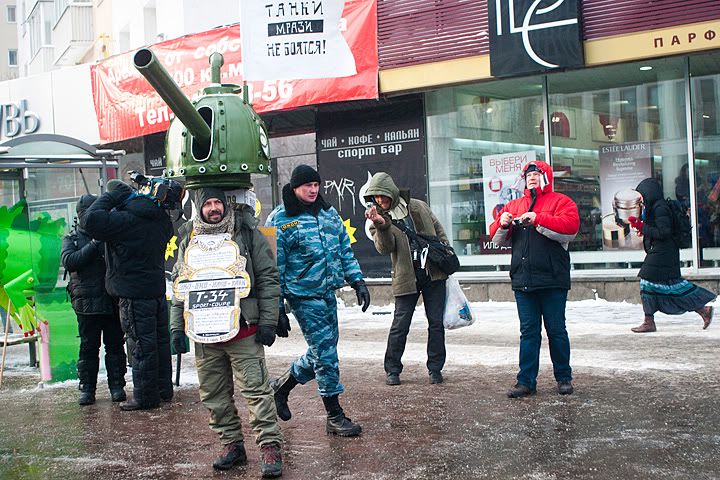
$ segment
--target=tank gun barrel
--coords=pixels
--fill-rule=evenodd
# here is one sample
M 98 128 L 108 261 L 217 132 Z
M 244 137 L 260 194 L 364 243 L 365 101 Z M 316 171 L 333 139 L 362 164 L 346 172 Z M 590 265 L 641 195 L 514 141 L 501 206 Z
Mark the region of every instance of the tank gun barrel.
M 133 60 L 135 68 L 142 74 L 185 126 L 196 141 L 203 145 L 209 146 L 211 138 L 211 129 L 192 104 L 182 92 L 151 50 L 143 47 L 135 53 Z

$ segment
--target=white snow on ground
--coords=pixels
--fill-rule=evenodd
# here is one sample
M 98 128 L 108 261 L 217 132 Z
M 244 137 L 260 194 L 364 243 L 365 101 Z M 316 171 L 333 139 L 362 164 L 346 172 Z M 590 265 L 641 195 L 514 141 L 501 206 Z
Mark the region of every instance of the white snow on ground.
M 711 342 L 715 346 L 720 339 L 720 315 L 716 314 L 715 320 L 708 330 L 702 330 L 700 317 L 692 312 L 678 316 L 656 315 L 658 331 L 652 334 L 634 334 L 629 329 L 642 321 L 643 314 L 641 305 L 598 300 L 568 302 L 566 314 L 571 346 L 571 364 L 574 368 L 585 367 L 610 374 L 632 370 L 650 370 L 679 371 L 696 370 L 699 366 L 697 356 L 677 354 L 695 342 Z M 471 326 L 446 332 L 447 355 L 446 368 L 470 366 L 518 366 L 519 322 L 514 302 L 471 302 L 475 323 Z M 340 327 L 339 357 L 341 361 L 367 361 L 370 367 L 381 372 L 387 336 L 392 320 L 393 305 L 373 306 L 364 314 L 357 305 L 345 306 L 340 301 L 338 314 Z M 423 307 L 419 306 L 415 312 L 403 361 L 406 365 L 426 363 L 426 333 L 427 323 Z M 38 374 L 38 388 L 24 389 L 24 393 L 40 388 L 54 389 L 76 387 L 76 380 L 44 384 L 40 383 L 38 370 L 27 366 L 27 348 L 23 345 L 8 348 L 5 375 Z M 277 363 L 289 362 L 306 351 L 307 346 L 294 319 L 291 314 L 292 330 L 289 338 L 278 338 L 273 347 L 265 349 L 267 357 Z M 198 384 L 193 354 L 182 356 L 181 388 L 192 388 Z M 540 368 L 549 367 L 550 361 L 546 339 L 544 333 Z M 100 373 L 99 383 L 105 382 L 104 367 Z M 713 304 L 720 313 L 720 301 Z M 126 379 L 131 383 L 129 372 Z M 173 357 L 173 369 L 176 361 Z

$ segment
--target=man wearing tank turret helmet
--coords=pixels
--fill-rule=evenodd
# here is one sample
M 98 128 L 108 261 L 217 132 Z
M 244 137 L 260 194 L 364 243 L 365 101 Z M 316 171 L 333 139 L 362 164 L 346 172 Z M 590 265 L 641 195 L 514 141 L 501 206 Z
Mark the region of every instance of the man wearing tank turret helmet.
M 186 353 L 186 332 L 194 341 L 197 372 L 200 385 L 199 392 L 202 403 L 210 411 L 210 426 L 219 436 L 224 449 L 212 465 L 216 470 L 227 470 L 247 462 L 241 423 L 233 397 L 235 386 L 245 399 L 250 413 L 250 424 L 261 451 L 260 467 L 263 477 L 276 477 L 282 474 L 281 442 L 282 437 L 278 424 L 273 392 L 269 385 L 263 346 L 271 346 L 275 341 L 280 291 L 278 272 L 271 249 L 265 238 L 256 228 L 257 222 L 250 207 L 242 204 L 235 210 L 228 205 L 224 191 L 214 187 L 206 187 L 193 191 L 193 197 L 196 213 L 193 220 L 183 225 L 179 231 L 178 261 L 173 269 L 173 279 L 176 285 L 186 277 L 191 279 L 195 267 L 191 259 L 208 254 L 201 264 L 207 267 L 224 252 L 238 252 L 230 268 L 240 267 L 239 275 L 250 281 L 247 289 L 240 293 L 236 289 L 189 291 L 190 298 L 180 299 L 176 294 L 171 309 L 171 323 L 173 346 L 178 353 Z M 227 332 L 218 330 L 216 322 L 213 334 L 204 334 L 197 318 L 202 314 L 202 303 L 220 298 L 230 299 L 239 296 L 237 325 L 232 319 Z M 211 308 L 214 323 L 222 317 L 222 311 Z M 222 246 L 217 239 L 223 239 Z M 200 306 L 200 311 L 192 310 Z

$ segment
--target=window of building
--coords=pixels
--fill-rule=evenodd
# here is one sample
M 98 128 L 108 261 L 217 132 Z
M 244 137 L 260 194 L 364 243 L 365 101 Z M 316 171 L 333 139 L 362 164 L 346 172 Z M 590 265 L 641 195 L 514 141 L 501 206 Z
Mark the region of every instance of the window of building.
M 67 8 L 69 3 L 70 3 L 69 0 L 55 0 L 54 4 L 55 12 L 55 18 L 59 20 L 62 15 Z
M 13 67 L 17 67 L 18 65 L 17 53 L 17 49 L 9 49 L 8 52 L 8 66 Z
M 30 51 L 31 57 L 34 57 L 39 51 L 42 44 L 42 37 L 40 8 L 35 8 L 28 19 L 28 25 L 30 41 Z
M 720 266 L 720 61 L 715 54 L 690 57 L 690 63 L 692 110 L 696 199 L 697 215 L 697 231 L 701 266 Z M 689 182 L 687 174 L 677 188 L 683 190 Z
M 14 5 L 7 5 L 6 10 L 6 18 L 8 23 L 16 23 L 16 6 Z
M 510 256 L 490 241 L 488 227 L 504 204 L 522 194 L 525 185 L 517 171 L 530 159 L 545 160 L 547 147 L 554 175 L 553 190 L 565 193 L 577 203 L 581 220 L 580 233 L 569 246 L 574 269 L 608 269 L 638 266 L 644 259 L 642 240 L 630 228 L 627 217 L 641 214 L 640 197 L 634 189 L 643 178 L 653 177 L 659 180 L 667 197 L 683 196 L 688 188 L 676 190 L 688 168 L 688 150 L 685 90 L 686 58 L 676 57 L 652 61 L 555 73 L 542 77 L 526 77 L 437 90 L 426 95 L 428 150 L 429 198 L 433 209 L 447 230 L 457 252 L 464 255 L 462 265 L 473 270 L 507 269 Z M 710 57 L 717 70 L 710 78 L 692 78 L 711 92 L 698 97 L 709 117 L 715 118 L 715 94 L 720 95 L 720 60 Z M 710 143 L 717 162 L 715 180 L 720 176 L 720 151 L 716 135 Z M 720 123 L 713 120 L 704 123 L 705 134 L 720 131 Z M 680 256 L 686 263 L 693 260 L 693 249 L 683 249 Z M 718 247 L 720 243 L 720 224 L 718 220 Z M 716 190 L 720 198 L 720 180 Z
M 463 259 L 463 266 L 473 266 L 473 270 L 498 268 L 498 264 L 509 263 L 509 256 L 490 241 L 488 234 L 490 224 L 505 203 L 522 195 L 524 186 L 519 184 L 521 167 L 529 160 L 545 158 L 544 138 L 542 128 L 543 82 L 541 76 L 443 89 L 429 93 L 426 100 L 429 161 L 429 199 L 434 211 L 445 228 L 456 252 L 467 257 Z
M 640 196 L 634 189 L 640 181 L 648 177 L 655 177 L 662 184 L 665 196 L 675 198 L 675 180 L 688 161 L 687 134 L 685 103 L 684 61 L 681 57 L 578 71 L 548 76 L 549 109 L 552 127 L 550 131 L 551 137 L 553 169 L 556 175 L 555 190 L 569 195 L 578 205 L 581 221 L 580 233 L 570 245 L 575 268 L 614 268 L 642 262 L 645 255 L 641 238 L 629 227 L 628 216 L 641 216 Z M 560 115 L 568 128 L 554 128 Z M 688 261 L 691 256 L 689 249 L 683 257 Z

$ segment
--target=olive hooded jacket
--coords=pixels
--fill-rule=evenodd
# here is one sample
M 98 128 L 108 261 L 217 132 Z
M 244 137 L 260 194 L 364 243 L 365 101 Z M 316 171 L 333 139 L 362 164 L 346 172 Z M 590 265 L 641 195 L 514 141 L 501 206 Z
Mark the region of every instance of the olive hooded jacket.
M 408 236 L 396 226 L 391 223 L 389 212 L 384 212 L 378 206 L 378 212 L 382 214 L 386 222 L 382 225 L 373 225 L 370 229 L 376 249 L 381 254 L 390 255 L 392 264 L 392 288 L 394 297 L 413 294 L 417 292 L 415 270 L 411 256 L 410 243 Z M 401 191 L 394 182 L 391 176 L 383 172 L 377 172 L 371 179 L 364 197 L 367 202 L 373 202 L 374 195 L 382 195 L 392 199 L 390 211 L 394 210 L 401 204 L 401 196 L 407 204 L 409 214 L 414 224 L 416 232 L 425 235 L 437 236 L 444 244 L 449 244 L 446 234 L 442 226 L 429 207 L 425 202 L 410 197 L 408 191 Z M 432 264 L 428 263 L 427 268 L 431 280 L 443 280 L 447 278 L 445 274 Z

